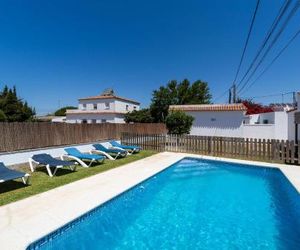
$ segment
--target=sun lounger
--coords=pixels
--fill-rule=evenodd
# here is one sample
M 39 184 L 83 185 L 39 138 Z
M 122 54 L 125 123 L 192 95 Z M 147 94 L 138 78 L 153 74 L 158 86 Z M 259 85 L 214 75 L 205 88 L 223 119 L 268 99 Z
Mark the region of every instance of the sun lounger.
M 76 169 L 76 163 L 74 162 L 62 160 L 59 160 L 55 158 L 48 154 L 35 154 L 37 155 L 33 155 L 29 160 L 29 164 L 32 172 L 34 172 L 36 167 L 39 166 L 45 166 L 50 177 L 53 177 L 56 173 L 59 168 L 68 167 L 70 170 L 75 171 Z M 54 169 L 52 173 L 51 168 L 55 168 Z
M 122 149 L 110 148 L 108 148 L 101 144 L 95 144 L 92 146 L 96 149 L 95 150 L 91 150 L 91 153 L 99 154 L 103 155 L 109 159 L 112 160 L 118 159 L 116 158 L 120 157 L 126 157 L 127 153 L 127 151 Z
M 141 149 L 141 147 L 137 146 L 121 145 L 123 144 L 117 143 L 119 142 L 112 140 L 114 141 L 110 141 L 110 144 L 115 148 L 117 148 L 129 151 L 131 153 L 136 153 L 140 151 Z
M 105 157 L 100 155 L 94 154 L 89 154 L 81 153 L 78 149 L 74 148 L 67 148 L 63 149 L 67 152 L 67 155 L 63 155 L 62 158 L 63 159 L 69 159 L 77 161 L 81 166 L 86 167 L 90 167 L 94 162 L 98 162 L 101 163 L 104 161 Z M 88 161 L 90 162 L 88 166 L 84 161 Z
M 30 175 L 26 173 L 25 173 L 15 170 L 10 169 L 5 166 L 4 163 L 0 162 L 0 183 L 21 178 L 24 184 L 26 185 L 28 182 Z

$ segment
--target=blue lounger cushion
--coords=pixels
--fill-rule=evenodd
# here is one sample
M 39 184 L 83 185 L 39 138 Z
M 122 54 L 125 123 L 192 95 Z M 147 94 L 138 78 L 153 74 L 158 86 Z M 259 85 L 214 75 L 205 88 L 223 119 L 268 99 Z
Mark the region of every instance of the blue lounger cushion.
M 123 145 L 119 143 L 116 141 L 110 141 L 110 144 L 115 147 L 118 147 L 123 149 L 136 150 L 141 150 L 141 147 L 137 146 L 130 145 L 132 146 L 127 145 Z
M 106 153 L 122 154 L 126 154 L 126 151 L 119 149 L 111 149 L 107 148 L 104 146 L 100 144 L 93 144 L 93 147 L 97 150 L 102 151 Z
M 102 160 L 106 158 L 103 156 L 98 155 L 94 154 L 84 154 L 80 152 L 80 151 L 75 148 L 65 148 L 64 150 L 66 151 L 68 155 L 76 157 L 80 159 L 95 160 Z
M 48 154 L 37 154 L 32 156 L 32 159 L 40 164 L 44 165 L 48 165 L 52 167 L 61 166 L 70 166 L 74 165 L 74 162 L 69 161 L 59 160 L 55 158 Z
M 26 177 L 28 176 L 28 174 L 15 170 L 10 169 L 5 166 L 4 163 L 0 162 L 0 181 L 2 182 L 16 179 Z

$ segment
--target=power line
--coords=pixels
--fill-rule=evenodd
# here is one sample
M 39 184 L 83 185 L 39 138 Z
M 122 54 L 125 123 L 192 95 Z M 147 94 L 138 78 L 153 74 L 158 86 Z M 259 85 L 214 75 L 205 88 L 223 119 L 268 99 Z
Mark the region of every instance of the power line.
M 245 56 L 246 51 L 249 41 L 253 28 L 255 21 L 256 17 L 260 2 L 260 0 L 257 0 L 257 1 L 253 15 L 251 20 L 249 29 L 245 43 L 243 50 L 238 66 L 235 77 L 233 83 L 235 83 L 237 78 L 240 71 L 241 66 L 244 58 Z M 214 102 L 219 99 L 227 95 L 228 91 L 230 91 L 230 87 L 229 90 L 227 90 L 219 96 L 218 97 L 214 99 Z
M 228 94 L 228 90 L 227 90 L 224 92 L 212 101 L 214 102 L 212 103 L 215 103 L 217 99 L 218 100 L 221 99 L 223 97 Z
M 274 97 L 279 96 L 286 95 L 294 93 L 294 91 L 290 91 L 288 92 L 273 94 L 258 96 L 246 97 L 243 99 L 257 99 L 261 98 Z
M 256 6 L 252 18 L 249 30 L 247 36 L 245 44 L 243 50 L 242 54 L 237 70 L 235 77 L 233 82 L 235 83 L 237 79 L 243 61 L 245 54 L 249 41 L 253 28 L 256 17 L 257 12 L 259 7 L 260 1 L 261 0 L 257 0 Z
M 239 93 L 244 89 L 251 79 L 256 72 L 258 68 L 262 63 L 266 57 L 269 52 L 277 41 L 280 36 L 287 26 L 292 17 L 294 16 L 300 6 L 300 1 L 297 0 L 296 4 L 295 5 L 284 22 L 280 29 L 277 33 L 273 39 L 271 43 L 268 47 L 260 60 L 248 78 L 239 91 Z
M 273 59 L 270 64 L 266 67 L 256 79 L 240 94 L 247 92 L 246 91 L 249 89 L 264 75 L 277 60 L 290 45 L 297 37 L 300 33 L 300 29 L 299 29 L 283 48 L 280 51 Z
M 290 4 L 291 4 L 291 0 L 286 0 L 281 7 L 270 28 L 262 44 L 258 50 L 255 56 L 246 72 L 241 79 L 238 84 L 237 87 L 239 87 L 247 76 L 253 67 L 255 63 L 259 57 L 261 53 L 267 44 L 272 35 L 274 31 L 277 27 L 280 21 L 287 10 Z
M 248 69 L 240 81 L 237 86 L 239 86 L 247 76 L 253 67 L 260 55 L 263 50 L 266 46 L 269 40 L 270 39 L 281 20 L 291 3 L 291 0 L 286 0 L 282 5 L 279 10 L 279 11 L 272 24 L 262 44 L 251 63 Z M 281 29 L 273 40 L 271 44 L 268 48 L 268 52 L 264 54 L 263 58 L 265 58 L 270 49 L 271 49 L 283 31 L 287 24 L 291 18 L 295 13 L 299 6 L 298 6 L 300 2 L 299 0 L 297 0 L 297 2 L 293 9 L 290 13 L 288 18 L 286 19 L 285 24 L 282 25 Z M 246 49 L 250 35 L 248 34 L 245 46 L 243 51 L 242 56 L 240 63 L 238 67 L 237 73 L 235 79 L 234 83 L 235 82 L 240 70 L 241 65 L 243 60 Z M 221 98 L 227 94 L 225 93 L 229 93 L 227 89 L 226 91 L 216 98 L 213 100 L 215 101 Z M 251 23 L 249 30 L 251 34 L 252 29 L 251 26 L 253 26 L 252 22 L 255 17 L 253 17 Z M 254 15 L 256 15 L 257 9 L 257 5 L 255 9 Z M 240 92 L 242 91 L 242 89 L 246 86 L 242 86 L 244 87 L 238 91 Z M 262 59 L 259 64 L 259 66 L 262 62 Z M 274 60 L 275 62 L 276 60 L 280 55 Z M 256 71 L 258 67 L 256 67 L 255 71 Z M 247 83 L 249 79 L 250 81 L 250 78 L 248 78 Z M 282 52 L 279 54 L 282 54 L 283 50 Z M 284 50 L 287 48 L 283 49 Z M 272 64 L 274 63 L 273 61 Z M 251 76 L 253 75 L 252 73 Z

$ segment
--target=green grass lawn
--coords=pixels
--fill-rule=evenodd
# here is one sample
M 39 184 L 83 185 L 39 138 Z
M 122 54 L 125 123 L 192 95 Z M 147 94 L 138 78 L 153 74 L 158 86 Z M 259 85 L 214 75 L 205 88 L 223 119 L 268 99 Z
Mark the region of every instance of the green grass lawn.
M 26 172 L 31 174 L 30 183 L 27 187 L 20 181 L 10 181 L 0 184 L 0 206 L 37 194 L 81 179 L 87 177 L 109 170 L 115 168 L 119 167 L 123 165 L 155 154 L 155 152 L 151 151 L 146 151 L 144 150 L 137 154 L 131 155 L 125 158 L 119 159 L 114 161 L 106 160 L 105 163 L 98 165 L 94 165 L 89 168 L 84 168 L 80 166 L 77 167 L 76 172 L 73 172 L 68 169 L 59 169 L 54 177 L 49 177 L 47 173 L 45 168 L 41 167 L 36 169 L 35 173 L 30 173 L 29 164 L 25 164 L 19 169 Z

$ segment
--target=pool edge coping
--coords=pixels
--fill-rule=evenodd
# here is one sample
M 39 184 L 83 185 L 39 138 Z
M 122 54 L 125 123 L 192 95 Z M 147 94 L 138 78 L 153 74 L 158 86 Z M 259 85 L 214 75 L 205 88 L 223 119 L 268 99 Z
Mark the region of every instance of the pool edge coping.
M 228 158 L 212 156 L 202 155 L 192 154 L 186 153 L 188 154 L 182 153 L 189 157 L 193 157 L 194 158 L 212 160 L 221 161 L 245 165 L 250 165 L 256 167 L 260 167 L 275 168 L 279 169 L 297 191 L 300 195 L 300 166 L 295 165 L 291 165 L 276 163 L 272 163 L 256 161 L 245 160 Z
M 10 241 L 14 241 L 12 245 L 7 245 L 14 248 L 8 248 L 11 249 L 25 249 L 35 242 L 47 235 L 69 223 L 79 217 L 118 196 L 142 182 L 151 177 L 166 169 L 183 158 L 179 155 L 175 160 L 172 154 L 172 159 L 166 162 L 161 162 L 157 161 L 155 163 L 159 162 L 163 165 L 153 170 L 151 167 L 151 173 L 146 171 L 144 176 L 137 180 L 135 180 L 120 190 L 116 190 L 110 196 L 104 197 L 101 201 L 97 201 L 93 206 L 88 207 L 79 213 L 74 214 L 73 218 L 69 218 L 65 220 L 56 220 L 55 226 L 51 225 L 46 229 L 41 232 L 33 237 L 25 236 L 21 231 L 18 225 L 10 225 L 6 228 L 2 229 L 0 220 L 0 244 L 6 247 L 6 243 Z M 22 203 L 28 203 L 32 200 L 37 200 L 34 202 L 38 203 L 38 200 L 42 197 L 47 196 L 51 193 L 57 193 L 64 189 L 85 182 L 87 182 L 91 179 L 96 179 L 105 175 L 117 172 L 121 172 L 125 168 L 134 168 L 132 167 L 142 168 L 138 165 L 145 163 L 145 160 L 148 161 L 159 156 L 165 157 L 165 153 L 160 153 L 129 163 L 124 165 L 117 168 L 106 171 L 59 187 L 50 190 L 39 194 L 34 195 L 18 201 L 10 203 L 6 205 L 0 207 L 0 215 L 2 218 L 3 210 L 12 210 L 10 208 L 14 206 L 23 207 Z M 45 226 L 44 221 L 40 219 L 40 226 Z M 10 239 L 8 240 L 7 236 L 11 236 L 14 240 Z M 152 165 L 154 162 L 151 162 L 147 165 Z M 20 241 L 15 242 L 19 237 Z M 13 215 L 8 215 L 9 217 L 13 217 Z M 53 216 L 49 219 L 55 219 Z M 4 231 L 5 235 L 2 234 Z M 35 210 L 37 208 L 32 208 Z M 21 223 L 18 224 L 21 226 Z
M 170 167 L 170 166 L 186 157 L 190 157 L 200 159 L 214 160 L 245 165 L 252 165 L 258 167 L 278 168 L 300 194 L 300 166 L 260 162 L 256 161 L 240 160 L 227 158 L 185 153 L 163 152 L 131 163 L 128 163 L 118 168 L 109 170 L 84 179 L 82 181 L 87 182 L 91 179 L 101 179 L 101 176 L 108 175 L 113 172 L 113 174 L 122 174 L 122 170 L 129 168 L 143 169 L 141 168 L 147 169 L 147 171 L 141 171 L 138 176 L 133 175 L 128 177 L 133 179 L 120 189 L 116 189 L 109 195 L 101 199 L 97 199 L 97 202 L 93 202 L 88 206 L 80 211 L 81 212 L 74 213 L 74 218 L 70 219 L 70 217 L 65 218 L 61 217 L 52 225 L 48 225 L 48 229 L 41 230 L 40 233 L 32 237 L 25 236 L 17 225 L 9 225 L 9 235 L 18 239 L 18 236 L 22 236 L 23 240 L 19 244 L 14 241 L 15 249 L 26 249 L 32 244 L 45 236 L 62 227 L 79 217 L 118 196 L 142 182 L 149 178 Z M 19 201 L 8 204 L 0 207 L 0 216 L 2 210 L 9 209 L 15 205 L 22 207 L 22 201 L 32 199 L 39 203 L 40 194 L 38 194 Z M 61 189 L 67 191 L 72 186 L 82 182 L 80 180 L 45 192 L 43 196 L 47 196 L 48 193 L 59 193 Z M 168 160 L 155 161 L 156 158 L 164 158 L 168 156 Z M 5 242 L 1 242 L 1 235 L 0 237 L 0 244 L 5 247 Z M 43 220 L 36 223 L 44 226 Z M 145 164 L 145 161 L 154 160 L 154 162 L 151 161 L 149 164 Z M 159 166 L 151 167 L 153 163 Z M 112 184 L 110 188 L 115 188 Z M 76 200 L 74 205 L 78 205 Z M 105 190 L 106 186 L 101 188 Z M 1 223 L 0 226 L 1 231 L 6 229 L 1 229 Z M 111 184 L 111 180 L 109 180 L 109 184 Z

